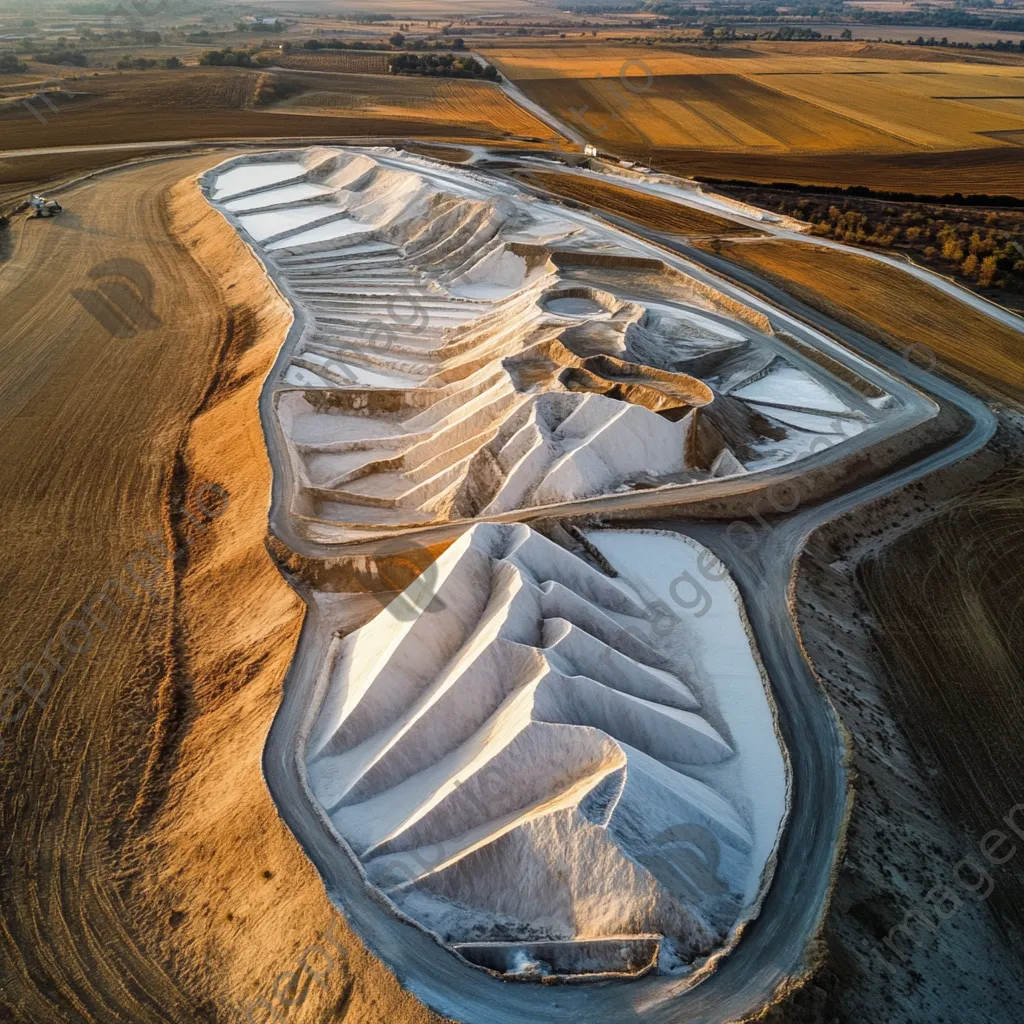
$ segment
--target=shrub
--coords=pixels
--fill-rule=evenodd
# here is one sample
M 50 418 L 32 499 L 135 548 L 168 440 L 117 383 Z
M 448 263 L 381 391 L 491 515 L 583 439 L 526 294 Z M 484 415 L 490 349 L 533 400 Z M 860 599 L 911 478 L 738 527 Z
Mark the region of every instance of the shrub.
M 998 267 L 998 259 L 994 256 L 987 256 L 982 261 L 978 273 L 978 284 L 982 286 L 990 286 L 994 280 Z
M 13 52 L 4 52 L 0 54 L 0 74 L 12 74 L 27 71 L 28 67 L 25 63 L 19 60 Z
M 59 49 L 51 51 L 33 54 L 33 59 L 42 63 L 68 65 L 83 67 L 88 66 L 88 57 L 84 52 L 70 49 Z

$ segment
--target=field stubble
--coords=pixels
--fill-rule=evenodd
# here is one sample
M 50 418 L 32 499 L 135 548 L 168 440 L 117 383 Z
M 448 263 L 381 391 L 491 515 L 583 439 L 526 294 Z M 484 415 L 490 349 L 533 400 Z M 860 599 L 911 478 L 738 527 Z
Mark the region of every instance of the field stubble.
M 256 399 L 291 316 L 234 233 L 202 200 L 192 178 L 219 158 L 207 155 L 121 170 L 69 191 L 61 219 L 19 223 L 16 249 L 0 273 L 0 299 L 8 316 L 3 344 L 10 350 L 1 375 L 6 567 L 2 593 L 6 682 L 23 663 L 39 660 L 48 639 L 140 548 L 180 549 L 168 505 L 200 479 L 216 482 L 230 494 L 230 505 L 173 566 L 167 561 L 146 590 L 54 681 L 42 704 L 4 727 L 3 874 L 0 1017 L 17 1021 L 243 1022 L 247 1000 L 270 992 L 282 970 L 337 917 L 305 856 L 276 813 L 261 774 L 261 751 L 301 622 L 302 606 L 264 551 L 270 476 Z M 88 271 L 101 260 L 132 259 L 152 276 L 156 327 L 131 338 L 113 337 L 69 293 L 94 286 Z M 324 1014 L 340 999 L 361 1018 L 425 1022 L 429 1017 L 343 927 L 354 991 L 339 971 L 308 1005 Z M 193 252 L 225 276 L 214 279 L 194 261 Z
M 522 181 L 542 187 L 553 194 L 585 205 L 598 211 L 605 211 L 631 220 L 645 227 L 659 231 L 692 235 L 724 235 L 743 236 L 756 235 L 756 231 L 702 210 L 691 208 L 660 197 L 647 194 L 606 182 L 574 175 L 546 172 L 528 172 L 517 175 Z
M 1019 740 L 1024 724 L 1024 608 L 1020 597 L 1020 568 L 1024 563 L 1024 471 L 1018 463 L 949 502 L 860 565 L 859 578 L 876 623 L 880 650 L 892 679 L 899 683 L 890 690 L 899 714 L 920 753 L 940 766 L 943 796 L 956 820 L 963 821 L 978 839 L 996 827 L 1010 808 L 1024 801 L 1024 761 Z M 999 873 L 999 886 L 1009 887 L 991 902 L 994 910 L 1018 935 L 1024 931 L 1024 877 L 1016 860 Z
M 780 240 L 731 242 L 724 240 L 701 243 L 726 259 L 756 273 L 816 309 L 899 352 L 911 345 L 933 351 L 940 361 L 970 378 L 977 378 L 1019 400 L 1024 396 L 1024 370 L 1022 366 L 1022 339 L 1020 333 L 994 321 L 926 283 L 864 256 L 796 241 Z
M 574 125 L 596 146 L 636 159 L 653 158 L 659 167 L 684 174 L 829 185 L 856 185 L 942 194 L 952 191 L 1024 194 L 1024 65 L 973 63 L 947 55 L 943 61 L 892 59 L 853 43 L 845 52 L 792 51 L 742 44 L 705 51 L 592 43 L 586 46 L 513 47 L 488 51 L 488 56 L 534 100 Z

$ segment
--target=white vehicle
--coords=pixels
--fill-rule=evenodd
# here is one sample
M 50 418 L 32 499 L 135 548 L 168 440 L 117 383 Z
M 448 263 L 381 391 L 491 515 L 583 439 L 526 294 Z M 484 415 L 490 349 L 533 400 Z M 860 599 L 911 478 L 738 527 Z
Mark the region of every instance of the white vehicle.
M 62 212 L 62 206 L 55 200 L 48 200 L 41 196 L 37 195 L 31 195 L 29 202 L 31 211 L 30 216 L 35 217 L 52 217 Z

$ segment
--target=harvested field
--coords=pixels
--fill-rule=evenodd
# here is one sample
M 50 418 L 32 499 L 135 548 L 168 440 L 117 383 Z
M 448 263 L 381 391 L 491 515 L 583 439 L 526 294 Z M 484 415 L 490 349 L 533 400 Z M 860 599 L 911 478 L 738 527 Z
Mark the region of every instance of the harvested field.
M 0 146 L 21 149 L 107 143 L 210 138 L 316 136 L 379 136 L 440 138 L 458 140 L 537 138 L 548 144 L 554 139 L 551 129 L 510 101 L 497 87 L 481 82 L 398 79 L 389 76 L 272 74 L 235 69 L 191 68 L 172 72 L 152 71 L 103 76 L 73 85 L 74 96 L 54 101 L 58 111 L 36 104 L 46 121 L 44 125 L 22 106 L 0 112 Z M 262 105 L 267 99 L 269 82 L 289 99 Z M 302 92 L 319 97 L 303 107 L 298 101 Z
M 107 151 L 103 152 L 85 152 L 74 154 L 63 153 L 22 157 L 7 157 L 0 161 L 0 209 L 25 197 L 29 192 L 42 190 L 53 185 L 102 168 L 163 153 L 170 152 L 156 147 L 154 149 L 128 152 Z
M 754 79 L 723 73 L 706 75 L 657 76 L 645 91 L 642 77 L 629 89 L 616 79 L 560 79 L 530 80 L 520 84 L 529 97 L 575 126 L 602 148 L 659 152 L 662 148 L 781 152 L 856 150 L 893 151 L 899 143 L 881 130 L 776 91 Z
M 536 102 L 578 128 L 595 145 L 624 157 L 653 160 L 660 168 L 681 173 L 751 180 L 848 185 L 944 194 L 951 191 L 1024 194 L 1024 163 L 1018 151 L 1024 132 L 1024 64 L 984 63 L 954 58 L 947 50 L 943 59 L 910 60 L 908 48 L 826 43 L 805 48 L 786 44 L 743 44 L 717 49 L 589 45 L 507 47 L 490 50 L 487 55 Z
M 118 172 L 68 193 L 62 219 L 17 224 L 15 253 L 0 271 L 0 301 L 5 311 L 2 411 L 5 576 L 3 661 L 10 695 L 19 664 L 44 662 L 48 643 L 65 672 L 30 678 L 40 701 L 7 697 L 3 731 L 3 877 L 0 1018 L 15 1021 L 161 1024 L 216 1019 L 236 1024 L 246 1020 L 239 1003 L 271 992 L 276 976 L 337 919 L 310 865 L 276 814 L 261 778 L 260 754 L 301 618 L 301 607 L 263 551 L 269 472 L 255 398 L 287 322 L 248 255 L 224 247 L 207 254 L 235 276 L 214 283 L 167 230 L 170 217 L 201 249 L 212 214 L 192 216 L 182 194 L 170 205 L 168 189 L 185 175 L 189 178 L 218 160 L 210 154 Z M 425 1022 L 429 1018 L 357 944 L 349 943 L 348 976 L 340 969 L 310 995 L 322 1017 L 330 1005 L 350 1006 L 362 1018 Z M 71 294 L 98 287 L 89 269 L 107 259 L 135 260 L 152 276 L 154 316 L 135 337 L 113 337 Z M 206 482 L 224 486 L 230 501 L 199 529 L 171 509 L 183 497 L 197 516 L 196 489 Z M 55 635 L 93 599 L 89 640 L 74 626 L 69 647 Z
M 941 767 L 940 791 L 956 820 L 964 822 L 976 841 L 996 827 L 1009 810 L 1022 802 L 1024 775 L 1020 738 L 1024 723 L 1024 606 L 1021 601 L 1018 567 L 1024 562 L 1024 473 L 1013 467 L 959 497 L 860 566 L 859 577 L 876 622 L 879 646 L 894 684 L 889 691 L 920 755 Z M 997 880 L 991 907 L 1017 935 L 1024 929 L 1024 877 L 1019 870 L 992 870 Z
M 875 190 L 900 191 L 916 194 L 943 195 L 958 191 L 963 194 L 1006 195 L 1024 198 L 1024 159 L 1019 145 L 1024 145 L 1023 130 L 1017 147 L 1009 146 L 938 153 L 912 152 L 888 155 L 873 154 L 773 155 L 748 152 L 716 153 L 680 150 L 662 150 L 657 153 L 656 166 L 686 176 L 847 187 L 865 186 Z M 646 150 L 632 150 L 633 157 L 646 159 Z
M 726 240 L 704 243 L 719 255 L 759 274 L 807 304 L 900 352 L 912 344 L 932 350 L 940 361 L 965 374 L 976 377 L 1019 399 L 1024 395 L 1021 335 L 922 282 L 868 258 L 793 241 L 730 242 Z
M 1021 75 L 1024 67 L 1012 58 L 999 64 L 975 62 L 949 50 L 872 46 L 862 43 L 781 44 L 742 42 L 713 49 L 690 46 L 655 45 L 651 46 L 609 42 L 548 42 L 539 45 L 485 46 L 480 48 L 507 76 L 519 83 L 533 79 L 594 79 L 600 77 L 617 79 L 622 75 L 641 84 L 648 77 L 731 73 L 746 76 L 785 74 L 861 75 L 866 74 L 912 74 L 922 71 L 913 66 L 922 62 L 930 75 L 954 72 L 972 75 Z
M 759 80 L 769 88 L 863 124 L 869 124 L 903 142 L 933 149 L 969 148 L 980 144 L 977 136 L 997 132 L 1021 130 L 1024 119 L 1024 69 L 987 68 L 934 65 L 935 71 L 908 73 L 873 73 L 857 75 L 830 75 L 813 72 L 764 76 Z
M 768 151 L 787 153 L 882 152 L 983 148 L 992 146 L 992 133 L 1024 129 L 1024 74 L 1018 71 L 1011 77 L 1005 68 L 986 68 L 974 79 L 963 73 L 875 73 L 859 75 L 817 72 L 742 74 L 734 62 L 722 62 L 702 73 L 640 77 L 577 78 L 529 79 L 519 84 L 532 99 L 580 127 L 594 143 L 613 148 L 623 145 L 678 149 Z M 969 99 L 980 96 L 1014 96 L 1004 100 Z
M 302 70 L 340 72 L 354 74 L 388 74 L 388 57 L 386 53 L 368 53 L 337 51 L 305 52 L 292 50 L 284 55 L 275 51 L 267 53 L 274 65 L 284 68 Z
M 713 234 L 754 235 L 755 231 L 709 213 L 681 205 L 659 197 L 645 194 L 625 187 L 575 175 L 546 172 L 517 174 L 522 180 L 541 186 L 555 195 L 582 203 L 599 211 L 606 211 L 629 219 L 645 227 L 683 234 Z

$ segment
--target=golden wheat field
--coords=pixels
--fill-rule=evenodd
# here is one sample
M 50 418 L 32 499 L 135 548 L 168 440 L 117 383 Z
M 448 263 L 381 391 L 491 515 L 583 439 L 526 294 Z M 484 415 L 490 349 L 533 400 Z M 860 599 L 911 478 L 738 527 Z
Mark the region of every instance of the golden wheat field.
M 1019 332 L 994 321 L 926 283 L 904 274 L 894 275 L 889 268 L 865 257 L 788 240 L 744 241 L 715 240 L 701 244 L 729 260 L 756 273 L 815 309 L 900 352 L 910 343 L 934 352 L 941 365 L 982 381 L 1019 401 L 1024 394 L 1024 373 L 1021 368 L 1021 340 Z

